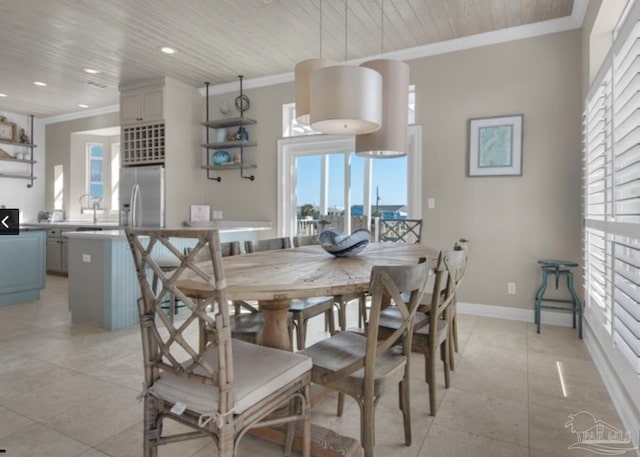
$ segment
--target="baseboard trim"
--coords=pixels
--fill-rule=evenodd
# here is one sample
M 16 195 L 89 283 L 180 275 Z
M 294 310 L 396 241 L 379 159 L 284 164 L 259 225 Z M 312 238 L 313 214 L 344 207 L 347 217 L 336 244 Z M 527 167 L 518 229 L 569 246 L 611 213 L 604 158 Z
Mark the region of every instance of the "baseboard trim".
M 458 302 L 457 307 L 459 313 L 477 316 L 529 322 L 534 322 L 534 310 L 508 307 Z M 561 326 L 568 327 L 572 327 L 572 314 L 552 311 L 542 310 L 542 324 Z

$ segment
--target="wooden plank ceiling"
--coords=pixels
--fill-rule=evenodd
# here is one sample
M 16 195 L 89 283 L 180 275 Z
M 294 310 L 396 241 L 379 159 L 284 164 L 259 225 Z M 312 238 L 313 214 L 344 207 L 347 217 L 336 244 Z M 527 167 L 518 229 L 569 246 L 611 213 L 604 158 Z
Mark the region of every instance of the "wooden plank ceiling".
M 0 98 L 0 110 L 47 116 L 79 110 L 78 103 L 94 108 L 118 103 L 118 84 L 140 79 L 166 75 L 200 88 L 206 79 L 214 85 L 234 81 L 239 73 L 251 78 L 291 72 L 298 61 L 319 56 L 320 0 L 0 0 L 0 92 L 9 96 Z M 384 0 L 384 48 L 387 52 L 570 15 L 574 0 Z M 380 27 L 381 0 L 348 0 L 348 59 L 379 55 L 381 42 Z M 344 60 L 344 31 L 345 17 L 344 0 L 323 0 L 323 23 L 322 46 L 324 56 L 338 60 Z M 171 46 L 179 52 L 170 56 L 160 53 L 160 46 Z M 80 71 L 86 67 L 98 69 L 100 74 L 92 76 Z M 35 87 L 32 81 L 45 81 L 48 87 Z

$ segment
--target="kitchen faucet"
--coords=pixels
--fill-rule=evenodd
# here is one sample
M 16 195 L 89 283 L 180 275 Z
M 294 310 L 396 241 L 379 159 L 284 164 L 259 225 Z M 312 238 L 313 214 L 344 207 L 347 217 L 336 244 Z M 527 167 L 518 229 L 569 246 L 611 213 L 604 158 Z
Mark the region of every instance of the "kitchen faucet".
M 96 224 L 97 222 L 97 211 L 101 206 L 102 202 L 102 198 L 93 196 L 89 194 L 82 194 L 79 199 L 79 204 L 80 202 L 81 209 L 85 209 L 92 208 L 93 210 L 93 223 Z M 85 202 L 88 201 L 88 205 L 85 206 L 82 200 L 86 198 Z

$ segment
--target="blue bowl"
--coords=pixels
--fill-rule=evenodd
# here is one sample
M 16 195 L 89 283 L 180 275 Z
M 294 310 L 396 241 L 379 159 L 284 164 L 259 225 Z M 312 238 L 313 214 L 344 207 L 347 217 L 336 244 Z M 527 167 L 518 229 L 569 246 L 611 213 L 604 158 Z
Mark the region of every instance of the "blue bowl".
M 321 246 L 329 253 L 337 257 L 344 257 L 356 255 L 366 248 L 370 240 L 370 232 L 365 229 L 360 229 L 355 231 L 350 235 L 340 232 L 336 229 L 329 229 L 320 233 L 318 237 Z
M 215 165 L 220 165 L 231 162 L 231 155 L 226 151 L 222 150 L 218 150 L 213 153 L 211 157 L 212 163 Z

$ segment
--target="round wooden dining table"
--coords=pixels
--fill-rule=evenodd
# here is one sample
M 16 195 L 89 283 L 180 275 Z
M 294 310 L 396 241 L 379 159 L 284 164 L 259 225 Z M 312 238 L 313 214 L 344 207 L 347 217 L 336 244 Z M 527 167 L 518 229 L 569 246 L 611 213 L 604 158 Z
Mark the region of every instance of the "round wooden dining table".
M 224 257 L 223 262 L 228 298 L 232 300 L 258 300 L 258 304 L 264 315 L 264 328 L 262 336 L 262 345 L 288 350 L 292 350 L 288 332 L 288 310 L 291 299 L 321 296 L 333 296 L 367 292 L 372 268 L 377 265 L 401 265 L 416 264 L 421 257 L 426 257 L 434 266 L 440 251 L 420 244 L 388 243 L 371 243 L 360 254 L 350 257 L 335 257 L 316 245 L 283 250 L 264 251 L 243 255 Z

